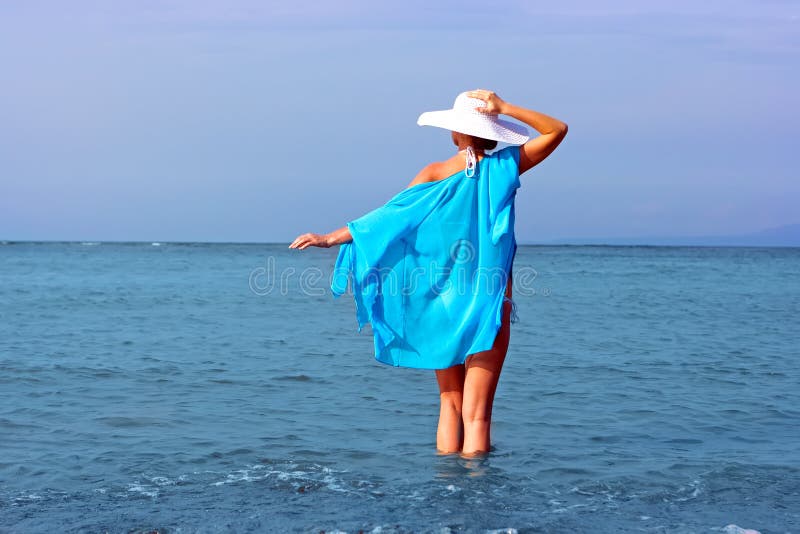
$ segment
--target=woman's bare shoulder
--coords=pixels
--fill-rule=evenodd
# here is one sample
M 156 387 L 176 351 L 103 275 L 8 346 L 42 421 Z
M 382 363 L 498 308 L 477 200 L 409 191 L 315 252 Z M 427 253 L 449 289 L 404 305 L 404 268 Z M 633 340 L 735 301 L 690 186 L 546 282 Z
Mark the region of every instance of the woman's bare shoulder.
M 408 187 L 424 183 L 437 181 L 451 176 L 463 167 L 463 157 L 456 155 L 447 160 L 430 163 L 423 168 L 412 181 Z

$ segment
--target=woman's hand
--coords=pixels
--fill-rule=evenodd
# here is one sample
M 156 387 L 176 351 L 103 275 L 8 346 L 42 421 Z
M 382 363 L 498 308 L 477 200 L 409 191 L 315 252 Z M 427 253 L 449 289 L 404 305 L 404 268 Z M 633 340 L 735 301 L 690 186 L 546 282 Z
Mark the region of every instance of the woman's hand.
M 479 112 L 487 114 L 500 114 L 505 113 L 506 102 L 500 98 L 497 94 L 492 91 L 480 89 L 472 91 L 468 91 L 467 96 L 485 101 L 485 106 L 474 108 Z
M 528 141 L 520 147 L 519 166 L 518 171 L 520 175 L 536 165 L 547 157 L 560 143 L 564 138 L 568 130 L 567 124 L 559 120 L 539 112 L 517 106 L 504 101 L 492 91 L 480 89 L 466 92 L 467 96 L 482 100 L 486 103 L 484 107 L 475 107 L 477 111 L 486 114 L 504 114 L 525 123 L 538 131 L 540 135 Z
M 329 248 L 331 245 L 327 235 L 323 235 L 311 233 L 307 233 L 299 236 L 289 245 L 289 248 L 296 248 L 302 250 L 310 246 L 313 246 L 325 248 Z
M 330 233 L 323 235 L 311 233 L 302 234 L 295 239 L 289 246 L 289 248 L 305 249 L 310 246 L 329 248 L 333 246 L 352 241 L 352 236 L 347 225 Z

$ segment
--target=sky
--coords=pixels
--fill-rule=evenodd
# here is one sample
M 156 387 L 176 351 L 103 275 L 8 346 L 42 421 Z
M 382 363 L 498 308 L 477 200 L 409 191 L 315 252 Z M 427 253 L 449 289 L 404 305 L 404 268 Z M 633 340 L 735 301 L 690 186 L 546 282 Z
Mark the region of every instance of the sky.
M 449 108 L 458 92 L 476 88 L 494 89 L 506 101 L 554 116 L 569 125 L 569 135 L 550 157 L 522 177 L 516 200 L 516 237 L 522 243 L 570 237 L 743 234 L 799 221 L 800 189 L 800 2 L 766 0 L 497 2 L 412 0 L 397 4 L 366 0 L 322 1 L 56 1 L 13 0 L 0 3 L 0 240 L 291 242 L 301 232 L 327 233 L 385 203 L 404 188 L 424 165 L 449 158 L 455 153 L 448 131 L 415 125 L 421 112 Z

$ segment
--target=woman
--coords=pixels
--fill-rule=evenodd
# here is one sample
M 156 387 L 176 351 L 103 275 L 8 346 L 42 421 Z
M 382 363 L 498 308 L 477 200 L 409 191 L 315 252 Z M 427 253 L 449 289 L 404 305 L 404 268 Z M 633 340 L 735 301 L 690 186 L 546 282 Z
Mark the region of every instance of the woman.
M 377 360 L 398 366 L 435 369 L 441 401 L 436 448 L 442 453 L 459 452 L 466 457 L 491 451 L 490 430 L 493 400 L 509 342 L 513 304 L 511 270 L 516 249 L 514 234 L 514 201 L 519 176 L 541 162 L 558 146 L 567 133 L 567 124 L 544 114 L 507 103 L 491 90 L 476 90 L 459 94 L 452 109 L 423 113 L 417 123 L 448 129 L 458 152 L 447 160 L 426 165 L 405 189 L 381 207 L 329 234 L 306 233 L 294 239 L 289 248 L 341 246 L 336 268 L 351 274 L 360 330 L 367 321 L 373 326 Z M 529 140 L 526 129 L 518 124 L 498 118 L 500 114 L 510 116 L 536 129 L 541 135 Z M 342 293 L 347 282 L 333 282 L 334 297 Z M 500 140 L 511 145 L 488 155 Z M 397 277 L 403 284 L 403 291 L 397 291 Z

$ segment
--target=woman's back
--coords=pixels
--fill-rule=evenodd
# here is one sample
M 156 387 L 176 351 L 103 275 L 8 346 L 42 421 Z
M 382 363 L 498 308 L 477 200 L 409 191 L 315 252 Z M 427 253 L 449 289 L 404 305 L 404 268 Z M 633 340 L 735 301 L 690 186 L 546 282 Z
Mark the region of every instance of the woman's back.
M 359 330 L 368 322 L 372 325 L 377 360 L 390 365 L 431 369 L 441 369 L 462 363 L 469 354 L 490 349 L 501 323 L 502 302 L 516 249 L 513 206 L 516 190 L 519 186 L 518 169 L 519 147 L 511 146 L 480 159 L 471 178 L 463 169 L 451 174 L 447 164 L 439 166 L 437 179 L 414 185 L 398 194 L 383 206 L 347 224 L 353 241 L 340 247 L 332 289 L 335 296 L 342 295 L 351 276 Z

